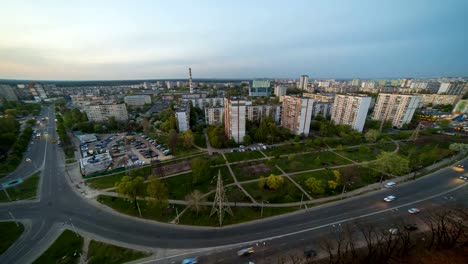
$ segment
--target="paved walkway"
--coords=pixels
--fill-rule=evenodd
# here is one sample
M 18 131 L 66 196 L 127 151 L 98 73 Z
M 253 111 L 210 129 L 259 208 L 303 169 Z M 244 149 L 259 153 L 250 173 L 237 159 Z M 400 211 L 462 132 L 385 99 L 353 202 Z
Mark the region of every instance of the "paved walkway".
M 234 181 L 234 183 L 253 203 L 256 203 L 255 199 L 244 189 L 237 179 L 237 178 L 231 168 L 230 164 L 224 154 L 225 153 L 221 153 L 226 162 L 226 165 Z
M 281 173 L 293 183 L 296 187 L 302 191 L 302 193 L 306 195 L 309 200 L 313 200 L 313 199 L 299 184 L 290 177 L 290 175 L 285 172 L 277 165 L 275 165 L 277 169 L 281 171 Z

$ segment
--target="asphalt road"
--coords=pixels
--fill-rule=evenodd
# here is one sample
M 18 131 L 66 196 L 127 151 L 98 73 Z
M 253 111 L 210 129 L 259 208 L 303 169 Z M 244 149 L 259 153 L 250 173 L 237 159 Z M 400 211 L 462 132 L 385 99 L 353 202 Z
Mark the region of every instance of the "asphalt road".
M 392 208 L 400 207 L 399 211 L 403 212 L 413 203 L 421 204 L 432 203 L 448 195 L 466 197 L 466 183 L 457 178 L 462 173 L 451 168 L 447 168 L 415 181 L 392 188 L 349 199 L 336 203 L 315 207 L 305 211 L 255 222 L 223 228 L 198 228 L 158 223 L 128 217 L 104 210 L 75 192 L 67 181 L 67 176 L 64 170 L 64 157 L 61 148 L 44 139 L 31 150 L 31 159 L 37 162 L 45 160 L 43 169 L 40 202 L 24 202 L 0 206 L 0 220 L 11 219 L 10 212 L 18 219 L 31 219 L 31 228 L 10 249 L 0 256 L 0 263 L 25 263 L 48 236 L 54 235 L 54 227 L 64 223 L 68 223 L 79 229 L 109 239 L 126 243 L 159 248 L 183 248 L 188 249 L 211 248 L 208 252 L 194 253 L 201 256 L 210 253 L 211 257 L 205 256 L 208 260 L 236 258 L 235 251 L 252 241 L 261 240 L 260 245 L 267 239 L 264 246 L 265 250 L 277 249 L 299 246 L 303 243 L 317 241 L 319 237 L 332 233 L 331 227 L 361 218 L 366 221 L 382 222 L 391 218 L 385 216 L 395 214 Z M 47 130 L 51 136 L 56 136 L 53 110 L 48 110 L 49 122 Z M 390 194 L 398 196 L 396 201 L 386 204 L 382 199 Z M 176 256 L 176 257 L 160 260 L 161 264 L 180 260 L 186 256 Z M 466 207 L 466 199 L 444 199 L 451 203 L 461 202 Z M 261 256 L 258 252 L 245 260 Z M 262 258 L 271 254 L 264 250 Z M 468 169 L 468 160 L 462 162 Z M 224 245 L 231 245 L 224 248 L 214 248 Z

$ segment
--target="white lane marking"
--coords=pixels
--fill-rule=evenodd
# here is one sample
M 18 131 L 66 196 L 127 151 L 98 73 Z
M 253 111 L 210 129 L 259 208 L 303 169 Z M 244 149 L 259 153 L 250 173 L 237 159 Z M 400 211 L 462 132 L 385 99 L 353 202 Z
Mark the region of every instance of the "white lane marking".
M 218 248 L 227 248 L 227 246 L 232 246 L 236 247 L 239 246 L 252 244 L 260 242 L 266 240 L 271 240 L 299 234 L 322 228 L 333 225 L 355 220 L 357 219 L 379 214 L 384 213 L 396 208 L 401 208 L 410 205 L 415 204 L 438 197 L 443 195 L 454 191 L 464 187 L 468 184 L 468 181 L 466 183 L 448 190 L 441 193 L 437 194 L 421 199 L 401 205 L 395 207 L 382 210 L 371 213 L 366 214 L 359 216 L 353 217 L 330 223 L 306 229 L 289 233 L 256 240 L 227 245 L 218 247 Z M 142 264 L 150 263 L 156 261 L 177 257 L 189 255 L 193 255 L 216 249 L 217 247 L 213 247 L 187 253 L 183 253 L 175 255 L 165 257 L 157 259 L 149 260 L 142 262 L 137 263 Z M 217 252 L 222 252 L 221 250 Z
M 45 221 L 44 219 L 41 223 L 41 224 L 37 232 L 31 239 L 32 240 L 34 240 L 40 232 L 42 229 L 45 223 Z

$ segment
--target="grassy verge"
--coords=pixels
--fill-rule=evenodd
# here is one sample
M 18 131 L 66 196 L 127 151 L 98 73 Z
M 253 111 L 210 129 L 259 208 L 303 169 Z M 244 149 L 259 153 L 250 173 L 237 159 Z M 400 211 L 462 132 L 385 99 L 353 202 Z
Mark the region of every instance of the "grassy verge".
M 124 171 L 123 173 L 119 173 L 114 175 L 108 176 L 92 179 L 86 181 L 86 184 L 92 188 L 97 189 L 104 189 L 114 187 L 116 182 L 121 181 L 119 180 L 123 177 L 127 175 Z
M 151 254 L 144 252 L 134 250 L 104 243 L 93 240 L 91 240 L 89 246 L 87 258 L 87 263 L 92 264 L 109 263 L 116 264 L 129 262 L 138 259 L 149 256 Z
M 231 165 L 231 167 L 236 176 L 239 181 L 245 181 L 250 180 L 257 179 L 261 176 L 268 177 L 270 174 L 281 175 L 281 173 L 275 166 L 269 165 L 268 166 L 269 162 L 265 161 L 257 161 L 253 162 L 248 162 Z
M 299 210 L 299 206 L 295 207 L 274 208 L 264 207 L 263 210 L 263 218 L 262 215 L 261 208 L 257 207 L 231 207 L 233 214 L 232 216 L 226 213 L 223 220 L 223 226 L 246 222 L 269 217 L 283 214 Z M 198 214 L 194 211 L 188 210 L 183 214 L 179 220 L 180 224 L 200 226 L 219 226 L 219 220 L 216 214 L 210 217 L 210 208 L 205 208 L 204 210 L 199 212 Z
M 229 162 L 233 162 L 247 160 L 262 158 L 264 158 L 264 156 L 258 151 L 249 151 L 245 152 L 238 152 L 226 153 L 225 155 L 227 159 Z
M 97 201 L 119 212 L 136 217 L 140 217 L 139 213 L 137 208 L 135 208 L 134 203 L 123 198 L 102 195 L 98 195 Z M 156 208 L 149 206 L 145 201 L 139 201 L 138 205 L 140 208 L 143 218 L 150 219 L 162 222 L 168 222 L 172 220 L 176 217 L 176 210 L 171 206 L 167 208 Z M 183 207 L 177 206 L 180 213 Z
M 24 231 L 24 227 L 20 222 L 18 226 L 15 222 L 0 222 L 0 232 L 2 239 L 0 239 L 0 255 L 8 249 L 19 237 L 23 232 Z
M 37 259 L 33 263 L 38 264 L 42 263 L 46 264 L 53 263 L 78 263 L 80 255 L 82 250 L 83 244 L 83 238 L 75 233 L 69 230 L 65 230 L 49 248 Z
M 258 187 L 258 182 L 245 184 L 242 185 L 247 192 L 257 201 L 259 202 L 263 201 L 271 203 L 282 203 L 297 202 L 301 201 L 302 193 L 293 183 L 288 180 L 289 179 L 284 178 L 284 183 L 279 189 L 275 190 L 270 190 Z
M 331 166 L 350 164 L 351 162 L 339 156 L 332 152 L 327 151 L 327 152 L 316 153 L 302 154 L 304 155 L 298 154 L 299 155 L 290 154 L 290 156 L 286 158 L 280 158 L 273 160 L 286 172 L 293 172 L 307 170 L 316 169 Z
M 22 183 L 21 184 L 14 187 L 8 188 L 7 191 L 10 197 L 13 201 L 20 200 L 35 198 L 37 194 L 37 186 L 40 178 L 39 177 L 40 172 L 38 172 L 29 178 L 28 178 Z M 9 200 L 4 191 L 2 190 L 0 193 L 0 202 L 9 202 Z

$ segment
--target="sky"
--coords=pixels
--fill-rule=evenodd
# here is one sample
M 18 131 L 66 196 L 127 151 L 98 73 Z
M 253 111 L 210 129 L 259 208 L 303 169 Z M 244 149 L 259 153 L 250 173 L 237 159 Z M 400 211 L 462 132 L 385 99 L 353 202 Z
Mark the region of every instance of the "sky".
M 468 1 L 441 0 L 404 0 L 354 1 L 244 0 L 126 1 L 87 0 L 75 1 L 26 1 L 17 0 L 1 2 L 0 29 L 0 79 L 74 80 L 146 79 L 187 78 L 189 66 L 195 78 L 297 78 L 305 73 L 312 78 L 376 78 L 468 76 Z

